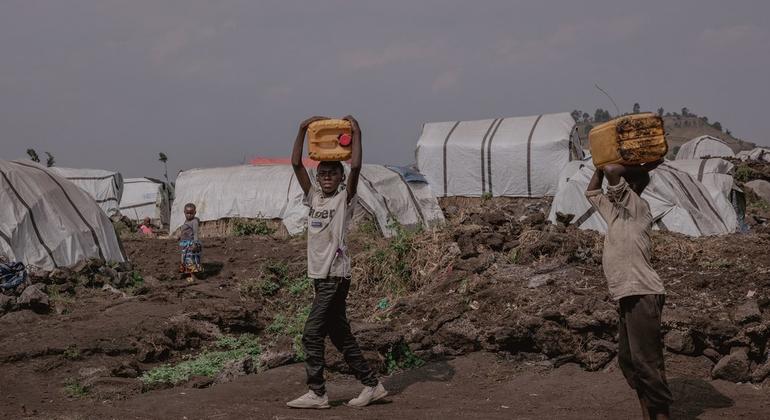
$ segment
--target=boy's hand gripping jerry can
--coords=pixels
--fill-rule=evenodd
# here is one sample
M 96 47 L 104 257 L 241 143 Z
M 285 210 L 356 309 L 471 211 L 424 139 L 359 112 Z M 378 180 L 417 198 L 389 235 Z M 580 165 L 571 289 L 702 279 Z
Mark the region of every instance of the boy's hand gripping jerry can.
M 619 117 L 595 127 L 589 132 L 589 141 L 594 165 L 598 168 L 610 163 L 626 164 L 631 165 L 657 161 L 665 156 L 668 150 L 662 118 L 652 113 L 642 113 Z
M 327 119 L 313 122 L 308 126 L 307 134 L 308 140 L 308 154 L 311 159 L 318 161 L 345 161 L 351 159 L 352 151 L 350 146 L 351 142 L 352 130 L 350 121 L 339 119 Z

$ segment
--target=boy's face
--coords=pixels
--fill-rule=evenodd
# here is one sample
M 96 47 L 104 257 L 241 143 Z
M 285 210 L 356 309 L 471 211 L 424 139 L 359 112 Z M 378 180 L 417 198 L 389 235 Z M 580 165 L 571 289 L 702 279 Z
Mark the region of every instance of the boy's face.
M 320 164 L 317 170 L 317 180 L 322 190 L 326 194 L 332 194 L 336 192 L 342 180 L 343 173 L 336 167 L 328 167 Z
M 185 207 L 184 210 L 184 212 L 186 220 L 190 221 L 191 220 L 195 217 L 196 213 L 196 209 L 193 207 Z

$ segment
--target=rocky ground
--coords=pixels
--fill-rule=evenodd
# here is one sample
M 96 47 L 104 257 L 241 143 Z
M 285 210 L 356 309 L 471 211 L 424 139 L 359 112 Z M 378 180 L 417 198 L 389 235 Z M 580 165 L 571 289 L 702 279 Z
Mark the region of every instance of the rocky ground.
M 442 202 L 449 226 L 434 232 L 403 233 L 390 240 L 379 238 L 372 224 L 362 223 L 351 236 L 354 259 L 354 283 L 349 300 L 349 315 L 366 356 L 396 392 L 389 403 L 372 408 L 375 419 L 400 414 L 406 418 L 479 416 L 486 418 L 583 418 L 589 414 L 604 418 L 627 417 L 636 410 L 634 399 L 615 367 L 617 310 L 607 294 L 601 270 L 602 235 L 545 223 L 549 200 L 452 198 Z M 110 264 L 94 261 L 36 276 L 0 297 L 0 412 L 6 417 L 117 418 L 213 417 L 304 418 L 282 408 L 283 402 L 302 390 L 301 349 L 297 344 L 313 292 L 304 276 L 305 240 L 253 236 L 206 239 L 204 257 L 206 272 L 192 283 L 178 277 L 176 243 L 162 239 L 124 239 L 131 264 Z M 679 401 L 674 410 L 684 417 L 741 414 L 752 417 L 763 414 L 768 396 L 770 317 L 770 233 L 760 213 L 767 208 L 753 202 L 749 233 L 696 239 L 665 232 L 654 232 L 654 266 L 664 279 L 668 294 L 663 314 L 669 374 Z M 328 363 L 332 382 L 344 396 L 356 393 L 339 354 L 329 345 Z M 337 418 L 357 416 L 341 407 L 326 415 Z

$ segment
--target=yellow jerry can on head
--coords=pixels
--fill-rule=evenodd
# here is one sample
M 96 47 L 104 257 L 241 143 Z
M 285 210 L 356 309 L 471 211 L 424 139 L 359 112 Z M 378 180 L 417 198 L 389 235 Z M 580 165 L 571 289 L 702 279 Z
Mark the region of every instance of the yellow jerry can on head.
M 344 161 L 351 159 L 352 151 L 350 145 L 350 141 L 352 134 L 352 127 L 350 121 L 339 119 L 327 119 L 313 122 L 309 124 L 307 132 L 308 142 L 308 154 L 311 159 L 318 161 Z
M 593 162 L 596 167 L 601 167 L 610 163 L 626 164 L 631 165 L 657 161 L 665 156 L 668 150 L 662 118 L 655 113 L 642 113 L 619 117 L 595 127 L 589 132 L 589 141 Z

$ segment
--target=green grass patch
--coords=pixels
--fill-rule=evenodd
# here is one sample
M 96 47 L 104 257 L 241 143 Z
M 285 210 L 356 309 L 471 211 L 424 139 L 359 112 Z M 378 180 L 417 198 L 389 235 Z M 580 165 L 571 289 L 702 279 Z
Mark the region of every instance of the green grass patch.
M 269 235 L 275 232 L 275 229 L 269 225 L 267 220 L 261 219 L 236 219 L 232 222 L 231 231 L 233 236 Z
M 411 350 L 405 343 L 401 342 L 399 344 L 392 346 L 386 355 L 385 363 L 388 374 L 392 373 L 399 370 L 406 370 L 420 367 L 424 365 L 425 361 L 414 354 Z
M 288 289 L 291 294 L 296 296 L 302 294 L 306 291 L 311 289 L 313 284 L 313 280 L 305 276 L 306 277 L 301 277 L 297 278 L 290 283 Z
M 68 397 L 73 398 L 82 398 L 88 396 L 89 392 L 88 388 L 81 384 L 75 379 L 70 379 L 65 382 L 64 388 L 64 392 Z
M 256 359 L 262 352 L 256 335 L 245 334 L 238 337 L 224 337 L 217 341 L 213 349 L 204 351 L 193 358 L 174 365 L 168 364 L 146 372 L 139 378 L 142 382 L 148 385 L 163 384 L 177 384 L 185 381 L 194 376 L 201 376 L 212 377 L 219 373 L 227 362 L 249 355 Z
M 77 360 L 81 358 L 81 353 L 79 349 L 76 345 L 70 345 L 64 350 L 63 355 L 66 359 L 71 360 Z
M 754 174 L 754 170 L 748 166 L 744 164 L 739 164 L 735 170 L 734 179 L 741 182 L 747 182 L 755 178 Z
M 265 297 L 274 296 L 285 285 L 289 283 L 290 272 L 290 268 L 287 263 L 283 261 L 269 259 L 263 265 L 259 277 L 255 278 L 250 278 L 239 283 L 239 289 L 242 295 L 254 297 L 259 296 Z

